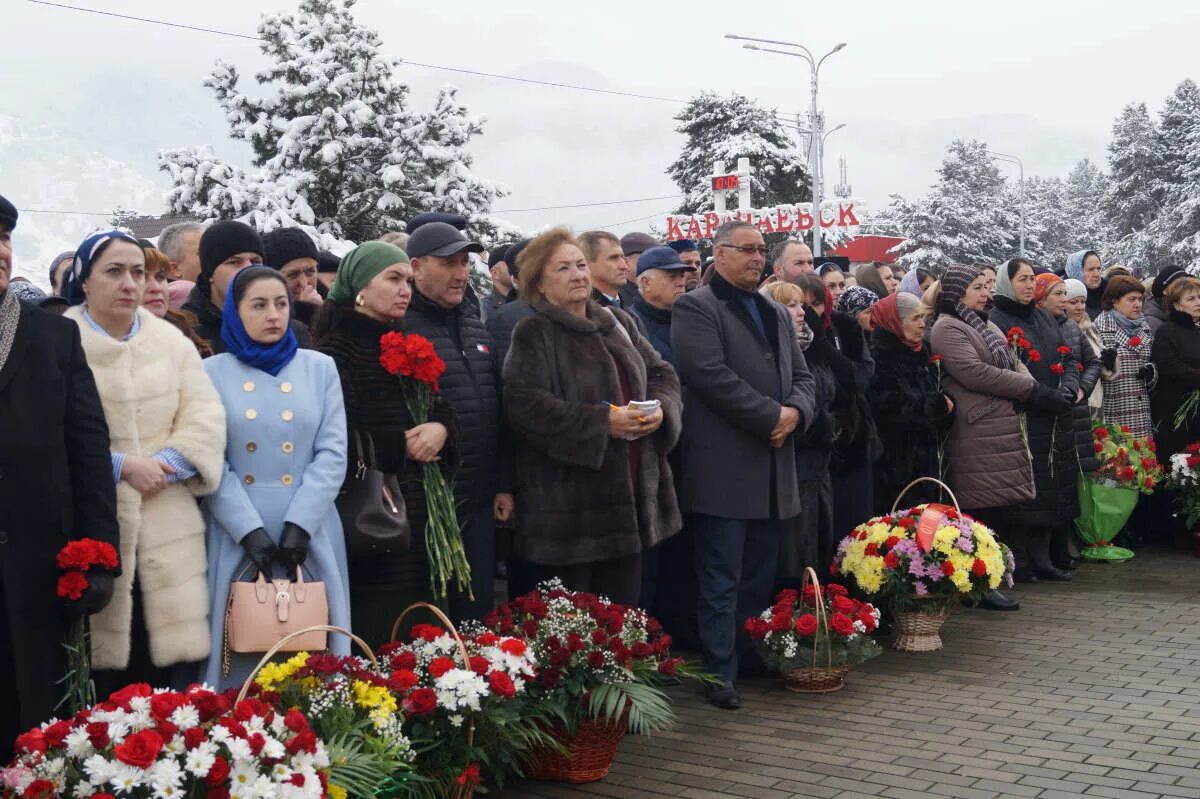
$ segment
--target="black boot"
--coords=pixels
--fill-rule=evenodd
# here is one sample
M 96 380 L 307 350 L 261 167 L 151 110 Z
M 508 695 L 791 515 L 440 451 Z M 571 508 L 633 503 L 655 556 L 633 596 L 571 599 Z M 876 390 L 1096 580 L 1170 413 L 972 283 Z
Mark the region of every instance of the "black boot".
M 997 590 L 990 590 L 980 602 L 978 606 L 981 609 L 1000 611 L 1014 611 L 1019 610 L 1020 606 L 1018 601 L 1010 599 Z
M 1065 582 L 1073 580 L 1073 575 L 1068 571 L 1062 570 L 1052 565 L 1049 565 L 1035 570 L 1036 577 L 1040 580 Z
M 1038 582 L 1038 577 L 1030 566 L 1020 566 L 1015 569 L 1013 573 L 1014 582 L 1031 584 Z

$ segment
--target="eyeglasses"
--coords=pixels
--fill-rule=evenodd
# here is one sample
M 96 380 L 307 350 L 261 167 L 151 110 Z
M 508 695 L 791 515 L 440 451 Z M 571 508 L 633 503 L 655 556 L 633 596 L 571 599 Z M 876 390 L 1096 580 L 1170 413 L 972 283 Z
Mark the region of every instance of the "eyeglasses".
M 752 255 L 757 254 L 761 256 L 766 256 L 768 252 L 767 246 L 744 245 L 718 244 L 718 246 L 736 250 L 745 255 Z

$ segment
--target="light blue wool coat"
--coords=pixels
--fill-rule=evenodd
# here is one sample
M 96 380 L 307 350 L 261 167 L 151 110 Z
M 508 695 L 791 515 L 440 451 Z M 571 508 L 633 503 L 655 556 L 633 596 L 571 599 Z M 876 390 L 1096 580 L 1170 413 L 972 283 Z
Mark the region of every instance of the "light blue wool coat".
M 304 579 L 324 581 L 332 624 L 349 629 L 351 620 L 346 550 L 342 527 L 334 502 L 346 476 L 347 434 L 343 395 L 334 360 L 313 350 L 300 350 L 276 377 L 241 362 L 228 353 L 208 358 L 203 364 L 225 407 L 228 429 L 224 474 L 219 489 L 203 501 L 207 533 L 212 653 L 201 676 L 208 684 L 223 689 L 241 685 L 261 655 L 231 654 L 230 676 L 221 676 L 225 610 L 231 581 L 254 578 L 239 541 L 259 526 L 277 543 L 285 522 L 293 522 L 311 535 Z M 350 654 L 350 641 L 343 636 L 330 634 L 330 650 L 338 655 Z

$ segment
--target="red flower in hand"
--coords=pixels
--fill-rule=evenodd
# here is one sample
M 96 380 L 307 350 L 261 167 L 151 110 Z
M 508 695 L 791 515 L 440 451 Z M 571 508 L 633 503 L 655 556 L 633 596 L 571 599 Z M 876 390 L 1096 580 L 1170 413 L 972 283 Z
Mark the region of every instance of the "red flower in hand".
M 1135 348 L 1141 345 L 1142 341 L 1140 336 L 1134 336 L 1128 339 L 1128 343 L 1131 348 Z
M 1041 358 L 1040 352 L 1034 349 L 1030 349 L 1028 353 L 1028 359 L 1031 363 L 1035 363 L 1040 362 Z
M 933 364 L 939 364 L 943 361 L 943 357 L 939 354 L 934 354 L 936 355 L 931 356 L 930 361 Z
M 1067 356 L 1071 354 L 1071 348 L 1065 345 L 1061 345 L 1056 348 L 1058 353 L 1063 356 Z
M 58 577 L 56 592 L 58 597 L 73 600 L 79 600 L 84 592 L 89 586 L 86 576 L 80 571 L 70 570 Z
M 1049 366 L 1051 373 L 1057 376 L 1062 376 L 1065 372 L 1065 367 L 1060 363 L 1056 363 Z
M 1022 337 L 1017 340 L 1017 346 L 1022 349 L 1030 349 L 1032 345 L 1028 339 Z

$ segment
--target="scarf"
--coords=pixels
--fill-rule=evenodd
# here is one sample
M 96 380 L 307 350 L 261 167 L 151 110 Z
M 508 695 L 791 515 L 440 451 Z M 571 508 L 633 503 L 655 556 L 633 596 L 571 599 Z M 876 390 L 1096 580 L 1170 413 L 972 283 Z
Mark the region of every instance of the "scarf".
M 920 299 L 923 294 L 920 287 L 921 270 L 914 268 L 907 272 L 899 284 L 898 291 L 910 294 Z
M 1124 329 L 1128 336 L 1132 336 L 1136 334 L 1143 325 L 1145 319 L 1144 315 L 1131 319 L 1113 308 L 1111 311 L 1112 318 L 1120 328 Z
M 1034 302 L 1037 303 L 1042 301 L 1049 293 L 1056 283 L 1062 282 L 1062 278 L 1055 274 L 1051 273 L 1043 273 L 1035 276 L 1035 285 Z
M 373 279 L 388 267 L 398 263 L 409 263 L 410 259 L 404 251 L 393 245 L 379 241 L 370 241 L 355 247 L 341 260 L 327 298 L 330 301 L 345 305 L 353 303 L 359 292 Z
M 1088 255 L 1096 255 L 1095 251 L 1087 250 L 1080 250 L 1069 255 L 1066 262 L 1065 271 L 1067 277 L 1083 281 L 1083 265 Z
M 118 230 L 94 233 L 86 238 L 75 252 L 73 264 L 66 274 L 61 294 L 73 306 L 83 304 L 86 298 L 83 289 L 83 284 L 89 276 L 97 253 L 110 240 L 120 240 L 129 242 L 140 248 L 139 242 L 128 234 Z
M 904 336 L 903 323 L 896 293 L 884 298 L 871 307 L 871 320 L 876 327 L 880 327 L 890 333 L 903 345 L 916 352 L 920 352 L 922 348 L 922 341 L 911 342 Z
M 0 372 L 4 369 L 13 345 L 20 314 L 20 304 L 16 293 L 12 291 L 10 282 L 10 289 L 0 296 Z
M 257 277 L 271 276 L 275 279 L 282 279 L 276 269 L 262 266 L 251 266 L 240 270 L 230 283 L 225 296 L 220 333 L 228 352 L 247 365 L 266 372 L 274 377 L 294 358 L 299 346 L 295 334 L 290 325 L 291 313 L 286 323 L 286 334 L 274 344 L 263 344 L 251 338 L 246 330 L 238 312 L 236 296 L 239 282 Z
M 1015 367 L 1006 342 L 988 323 L 981 315 L 963 304 L 962 299 L 968 286 L 981 274 L 981 268 L 972 265 L 956 264 L 948 268 L 941 281 L 943 303 L 953 309 L 954 315 L 968 324 L 982 336 L 992 356 L 993 365 L 1010 370 Z M 998 275 L 1007 275 L 1006 270 L 1001 270 Z
M 837 302 L 837 309 L 855 319 L 861 313 L 870 309 L 872 305 L 878 302 L 880 298 L 873 290 L 860 286 L 852 286 L 844 291 Z

